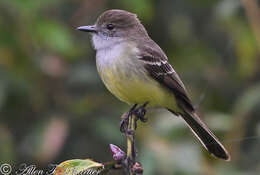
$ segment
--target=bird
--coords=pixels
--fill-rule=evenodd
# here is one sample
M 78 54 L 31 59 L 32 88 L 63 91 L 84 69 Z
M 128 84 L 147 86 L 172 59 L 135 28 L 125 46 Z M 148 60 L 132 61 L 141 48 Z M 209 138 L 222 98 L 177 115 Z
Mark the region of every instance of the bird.
M 140 120 L 145 121 L 144 115 L 147 109 L 154 108 L 165 108 L 176 116 L 180 116 L 205 148 L 207 149 L 209 153 L 215 157 L 229 161 L 231 157 L 225 148 L 207 126 L 200 118 L 190 98 L 184 85 L 179 76 L 173 68 L 163 50 L 151 39 L 142 23 L 138 18 L 136 14 L 124 10 L 116 9 L 112 9 L 104 12 L 98 17 L 94 25 L 81 26 L 77 28 L 80 31 L 87 32 L 91 34 L 92 45 L 96 51 L 96 64 L 98 72 L 103 82 L 109 91 L 120 100 L 130 105 L 133 105 L 129 112 L 139 112 Z

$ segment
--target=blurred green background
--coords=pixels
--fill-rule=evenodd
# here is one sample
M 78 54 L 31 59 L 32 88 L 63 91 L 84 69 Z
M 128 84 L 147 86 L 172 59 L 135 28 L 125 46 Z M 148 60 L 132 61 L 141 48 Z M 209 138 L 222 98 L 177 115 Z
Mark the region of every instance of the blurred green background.
M 112 0 L 0 0 L 0 163 L 10 163 L 15 170 L 19 164 L 23 163 L 36 165 L 38 169 L 44 169 L 51 163 L 59 163 L 65 160 L 77 158 L 92 158 L 103 163 L 112 159 L 108 144 L 113 143 L 126 150 L 125 138 L 119 131 L 120 115 L 128 110 L 129 106 L 121 102 L 108 92 L 98 76 L 95 65 L 95 52 L 92 48 L 89 36 L 85 33 L 80 32 L 74 29 L 82 25 L 93 24 L 98 16 L 107 9 L 122 9 L 137 13 L 152 39 L 157 42 L 166 53 L 175 70 L 179 73 L 203 119 L 215 133 L 230 152 L 232 157 L 231 163 L 213 158 L 207 153 L 180 119 L 163 110 L 157 110 L 147 114 L 149 118 L 148 122 L 138 126 L 137 135 L 138 160 L 144 165 L 144 175 L 233 175 L 260 175 L 260 44 L 260 20 L 259 0 L 165 0 L 161 1 L 149 0 L 134 0 L 128 1 Z M 114 171 L 109 174 L 122 174 L 122 171 Z

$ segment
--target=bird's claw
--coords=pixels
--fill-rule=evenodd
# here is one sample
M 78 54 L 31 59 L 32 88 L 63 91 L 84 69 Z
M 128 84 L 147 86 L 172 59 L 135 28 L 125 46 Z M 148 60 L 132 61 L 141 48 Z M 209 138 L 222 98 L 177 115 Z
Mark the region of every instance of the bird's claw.
M 137 117 L 137 121 L 139 119 L 143 122 L 145 122 L 149 119 L 145 117 L 146 111 L 145 107 L 147 106 L 148 102 L 147 102 L 145 103 L 141 106 L 135 110 L 135 114 Z
M 137 121 L 139 119 L 143 122 L 145 122 L 149 119 L 145 117 L 146 111 L 146 110 L 142 105 L 141 107 L 137 109 L 135 115 L 136 113 Z
M 123 114 L 121 118 L 120 126 L 120 130 L 122 133 L 126 133 L 130 132 L 128 130 L 129 121 L 128 121 L 130 116 L 134 114 L 136 116 L 135 125 L 135 130 L 137 126 L 137 122 L 139 119 L 143 122 L 145 122 L 149 119 L 145 117 L 146 111 L 146 109 L 145 108 L 148 103 L 147 101 L 145 104 L 136 109 L 137 104 L 136 104 L 131 108 L 129 112 Z
M 124 113 L 121 117 L 120 126 L 120 130 L 123 134 L 124 133 L 127 131 L 128 125 L 128 119 L 130 115 L 129 116 L 129 112 L 126 112 L 128 113 Z

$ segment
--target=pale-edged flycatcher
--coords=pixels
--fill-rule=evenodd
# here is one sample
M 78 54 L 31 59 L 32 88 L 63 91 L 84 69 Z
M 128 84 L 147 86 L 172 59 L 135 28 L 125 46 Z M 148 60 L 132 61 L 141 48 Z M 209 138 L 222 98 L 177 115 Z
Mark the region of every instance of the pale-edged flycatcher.
M 144 107 L 160 107 L 165 108 L 176 115 L 181 116 L 192 131 L 206 149 L 214 156 L 226 160 L 230 160 L 229 154 L 213 133 L 209 129 L 201 120 L 195 110 L 188 95 L 184 85 L 175 71 L 168 61 L 167 57 L 163 51 L 148 35 L 146 30 L 137 17 L 137 15 L 123 10 L 107 10 L 97 20 L 95 24 L 90 26 L 81 26 L 76 29 L 88 32 L 92 34 L 92 40 L 94 48 L 96 51 L 96 62 L 98 71 L 105 85 L 109 90 L 113 94 L 123 102 L 134 105 L 130 112 L 134 110 L 138 104 Z

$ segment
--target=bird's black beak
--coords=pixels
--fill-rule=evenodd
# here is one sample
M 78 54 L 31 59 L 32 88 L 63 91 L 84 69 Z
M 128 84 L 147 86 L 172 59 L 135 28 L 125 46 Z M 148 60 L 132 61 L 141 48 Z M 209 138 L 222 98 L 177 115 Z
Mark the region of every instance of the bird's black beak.
M 87 32 L 96 33 L 97 31 L 97 30 L 96 26 L 92 25 L 94 26 L 81 26 L 76 29 L 80 31 Z

